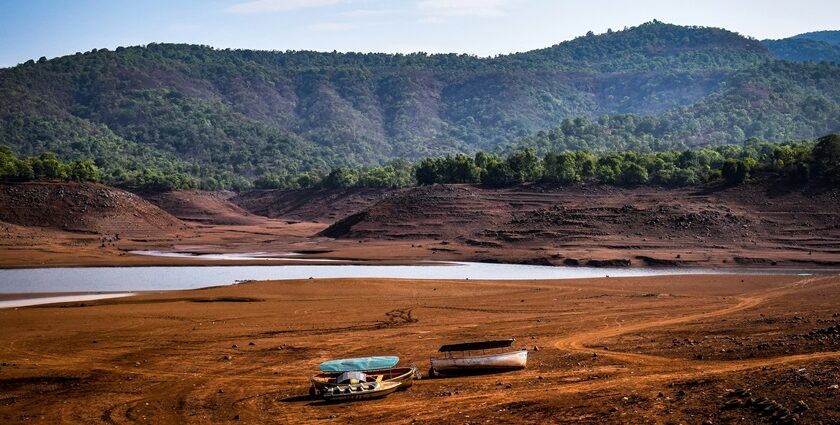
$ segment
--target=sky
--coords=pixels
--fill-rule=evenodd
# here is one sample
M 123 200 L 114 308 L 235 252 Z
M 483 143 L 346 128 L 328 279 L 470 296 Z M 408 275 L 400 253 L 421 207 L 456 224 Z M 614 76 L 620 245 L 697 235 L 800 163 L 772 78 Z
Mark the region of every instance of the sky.
M 94 49 L 164 42 L 203 44 L 221 48 L 377 52 L 454 52 L 488 56 L 547 47 L 592 31 L 598 33 L 637 25 L 654 19 L 675 24 L 723 27 L 758 39 L 786 37 L 809 31 L 840 29 L 840 0 L 647 0 L 625 1 L 586 0 L 189 0 L 0 0 L 0 67 L 8 67 L 43 56 L 50 58 Z

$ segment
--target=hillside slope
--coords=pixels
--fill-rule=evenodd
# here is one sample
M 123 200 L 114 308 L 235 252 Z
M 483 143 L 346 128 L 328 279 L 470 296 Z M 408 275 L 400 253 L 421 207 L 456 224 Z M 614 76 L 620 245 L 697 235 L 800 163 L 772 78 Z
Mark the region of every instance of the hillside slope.
M 81 184 L 75 183 L 34 182 L 18 184 L 0 184 L 0 221 L 18 226 L 52 228 L 71 232 L 94 233 L 112 236 L 147 236 L 183 229 L 186 225 L 176 218 L 134 194 L 114 188 L 98 184 L 86 183 Z
M 625 114 L 661 117 L 680 132 L 663 131 L 656 146 L 739 142 L 746 138 L 809 138 L 840 129 L 837 119 L 840 102 L 839 67 L 774 62 L 771 53 L 759 42 L 722 29 L 676 26 L 655 21 L 622 31 L 581 37 L 545 49 L 490 58 L 451 54 L 376 54 L 218 50 L 203 46 L 162 44 L 94 51 L 0 70 L 0 143 L 10 144 L 21 156 L 54 150 L 64 159 L 93 158 L 106 170 L 109 182 L 125 181 L 127 171 L 144 172 L 160 170 L 163 175 L 181 172 L 200 178 L 205 188 L 229 187 L 264 173 L 324 170 L 337 165 L 367 165 L 398 157 L 414 158 L 451 152 L 501 149 L 521 137 L 560 125 L 565 118 Z
M 840 265 L 840 218 L 835 212 L 839 194 L 837 190 L 788 190 L 778 181 L 756 181 L 736 188 L 695 187 L 668 189 L 655 187 L 628 189 L 594 185 L 575 185 L 562 188 L 538 185 L 501 189 L 494 189 L 465 185 L 439 185 L 420 187 L 396 192 L 336 222 L 321 232 L 322 236 L 353 241 L 400 241 L 425 246 L 441 256 L 459 252 L 471 259 L 510 259 L 520 255 L 523 261 L 574 265 L 586 263 L 581 258 L 597 258 L 591 265 L 686 265 L 713 262 L 746 265 L 773 265 L 784 260 L 789 264 Z

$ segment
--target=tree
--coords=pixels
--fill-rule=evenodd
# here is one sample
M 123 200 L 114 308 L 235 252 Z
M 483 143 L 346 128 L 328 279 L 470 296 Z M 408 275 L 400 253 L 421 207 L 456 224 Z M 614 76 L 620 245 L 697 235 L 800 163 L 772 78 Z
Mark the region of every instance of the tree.
M 721 172 L 725 182 L 727 185 L 732 186 L 742 183 L 747 179 L 749 171 L 747 165 L 743 160 L 727 159 L 724 163 Z
M 430 185 L 437 182 L 438 170 L 438 160 L 431 158 L 424 158 L 415 171 L 415 175 L 418 185 Z
M 343 167 L 339 167 L 339 168 L 332 170 L 323 181 L 323 186 L 330 188 L 349 188 L 355 186 L 358 181 L 358 176 L 350 169 Z
M 625 164 L 618 179 L 619 184 L 627 186 L 635 186 L 647 183 L 649 179 L 649 175 L 646 169 L 637 163 L 630 162 Z
M 482 177 L 482 183 L 494 187 L 499 187 L 511 185 L 519 183 L 518 177 L 510 167 L 507 162 L 498 161 L 494 161 L 489 163 Z
M 563 184 L 569 184 L 581 181 L 581 176 L 578 171 L 578 166 L 576 161 L 577 157 L 574 153 L 565 152 L 563 153 L 550 153 L 545 156 L 544 161 L 544 178 L 546 181 Z
M 83 161 L 79 160 L 75 160 L 70 163 L 68 174 L 68 179 L 72 181 L 81 182 L 87 182 L 89 181 L 96 182 L 100 181 L 102 176 L 101 173 L 92 160 L 87 160 Z
M 542 178 L 543 170 L 542 160 L 535 153 L 531 148 L 523 151 L 516 152 L 512 154 L 507 158 L 506 162 L 516 183 L 534 182 L 538 181 Z
M 834 182 L 840 182 L 840 135 L 836 134 L 832 134 L 819 138 L 816 145 L 812 151 L 812 171 L 815 176 Z

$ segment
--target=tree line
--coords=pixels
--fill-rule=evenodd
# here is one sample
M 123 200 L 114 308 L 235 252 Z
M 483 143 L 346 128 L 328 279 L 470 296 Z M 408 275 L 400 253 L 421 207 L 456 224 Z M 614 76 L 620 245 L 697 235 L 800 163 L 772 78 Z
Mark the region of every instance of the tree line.
M 372 185 L 362 177 L 370 169 L 356 169 L 338 168 L 316 180 L 306 180 L 310 187 L 329 187 L 334 188 L 395 186 L 463 183 L 478 184 L 497 187 L 539 182 L 559 184 L 590 182 L 621 186 L 637 186 L 651 184 L 666 186 L 681 186 L 718 182 L 728 185 L 735 185 L 745 182 L 751 175 L 760 174 L 785 178 L 794 183 L 818 182 L 833 185 L 840 184 L 840 135 L 832 134 L 813 141 L 798 141 L 778 144 L 764 141 L 748 140 L 742 145 L 724 145 L 693 150 L 672 150 L 656 152 L 621 151 L 596 154 L 586 150 L 550 152 L 540 156 L 532 149 L 517 150 L 504 156 L 497 153 L 478 152 L 474 155 L 458 154 L 423 159 L 414 165 L 414 179 L 383 179 L 381 184 Z
M 68 162 L 62 162 L 53 152 L 45 152 L 40 155 L 26 158 L 18 158 L 8 146 L 0 144 L 0 179 L 20 181 L 41 180 L 59 180 L 82 182 L 96 182 L 101 181 L 102 175 L 99 169 L 92 160 L 75 160 Z
M 252 181 L 231 171 L 213 175 L 200 167 L 188 172 L 164 172 L 152 167 L 128 171 L 118 168 L 103 174 L 92 160 L 60 161 L 54 153 L 47 152 L 35 157 L 17 158 L 8 146 L 0 145 L 0 179 L 23 181 L 33 180 L 100 181 L 122 188 L 156 191 L 201 187 L 208 190 L 231 188 L 238 190 L 262 189 L 333 188 L 388 188 L 418 185 L 465 183 L 499 187 L 530 183 L 570 184 L 588 182 L 628 187 L 652 184 L 672 187 L 719 182 L 728 185 L 737 185 L 757 174 L 783 178 L 801 184 L 812 182 L 840 186 L 840 135 L 831 134 L 812 141 L 794 141 L 782 143 L 748 140 L 740 145 L 723 145 L 693 149 L 644 152 L 630 150 L 596 153 L 586 150 L 551 151 L 539 156 L 534 149 L 522 149 L 505 154 L 480 151 L 471 156 L 461 153 L 438 157 L 428 157 L 416 162 L 400 159 L 373 167 L 340 167 L 325 171 L 312 170 L 296 174 L 267 172 Z

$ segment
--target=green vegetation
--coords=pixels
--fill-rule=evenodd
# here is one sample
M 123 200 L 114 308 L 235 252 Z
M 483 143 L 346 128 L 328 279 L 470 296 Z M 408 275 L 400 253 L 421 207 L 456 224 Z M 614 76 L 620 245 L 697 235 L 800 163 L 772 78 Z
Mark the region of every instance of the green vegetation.
M 752 139 L 741 145 L 723 145 L 698 149 L 668 150 L 655 152 L 621 151 L 594 153 L 587 150 L 568 151 L 550 151 L 541 156 L 532 149 L 514 151 L 506 155 L 479 151 L 473 156 L 460 153 L 446 156 L 425 158 L 416 163 L 405 160 L 395 160 L 376 167 L 337 167 L 328 172 L 304 172 L 296 174 L 267 173 L 252 181 L 237 182 L 241 189 L 254 188 L 260 189 L 331 188 L 392 188 L 416 185 L 467 183 L 498 187 L 529 183 L 548 183 L 564 185 L 586 182 L 632 187 L 650 184 L 672 187 L 716 182 L 731 186 L 741 184 L 754 174 L 786 179 L 795 184 L 813 183 L 827 185 L 840 185 L 840 135 L 833 134 L 811 141 L 774 143 Z M 164 175 L 153 169 L 144 169 L 132 175 L 111 174 L 103 176 L 92 160 L 63 163 L 51 152 L 26 159 L 17 159 L 8 147 L 0 145 L 0 178 L 11 180 L 61 179 L 71 181 L 101 181 L 118 186 L 157 191 L 164 191 L 196 186 L 197 182 L 186 174 Z
M 814 32 L 806 33 L 784 39 L 776 40 L 763 40 L 762 44 L 768 48 L 773 54 L 777 58 L 789 61 L 796 61 L 827 62 L 840 63 L 840 31 L 820 31 Z
M 820 62 L 824 61 L 829 62 L 840 63 L 840 45 L 836 45 L 821 41 L 803 38 L 790 38 L 778 40 L 765 40 L 761 42 L 778 58 L 790 61 L 805 61 Z
M 727 185 L 736 185 L 744 182 L 752 173 L 786 178 L 795 183 L 815 182 L 832 185 L 840 184 L 840 135 L 829 135 L 812 142 L 790 142 L 780 144 L 751 140 L 741 145 L 724 145 L 693 150 L 652 152 L 646 153 L 630 151 L 605 153 L 599 156 L 584 150 L 573 152 L 550 152 L 540 159 L 532 150 L 514 152 L 505 158 L 480 152 L 473 159 L 462 154 L 422 160 L 416 170 L 417 184 L 450 183 L 481 183 L 493 186 L 501 186 L 532 182 L 568 184 L 580 182 L 593 182 L 623 186 L 654 184 L 666 186 L 679 186 L 720 181 Z
M 18 181 L 43 180 L 59 180 L 82 182 L 99 182 L 102 177 L 100 172 L 92 160 L 75 160 L 68 163 L 60 161 L 54 153 L 46 152 L 36 157 L 31 157 L 23 159 L 15 156 L 10 147 L 0 144 L 0 179 Z
M 499 184 L 532 180 L 539 170 L 514 171 L 504 165 L 509 155 L 530 150 L 544 163 L 546 153 L 585 149 L 599 155 L 619 151 L 659 152 L 737 143 L 752 138 L 771 141 L 806 139 L 840 131 L 840 65 L 779 61 L 759 42 L 722 29 L 675 26 L 655 21 L 625 30 L 591 34 L 544 49 L 490 58 L 451 54 L 382 54 L 255 51 L 216 49 L 205 46 L 162 44 L 93 51 L 50 60 L 32 61 L 0 71 L 0 139 L 22 156 L 36 156 L 48 151 L 67 162 L 93 158 L 105 182 L 142 191 L 185 188 L 232 189 L 309 186 L 335 171 L 329 185 L 399 186 L 414 178 L 410 170 L 390 162 L 400 158 L 416 161 L 461 153 L 474 160 L 477 151 L 496 152 L 501 156 L 487 156 L 478 176 L 462 163 L 447 171 L 458 181 L 492 180 Z M 609 167 L 615 179 L 646 180 L 642 169 Z M 565 157 L 541 166 L 566 168 L 558 182 L 571 179 Z M 534 163 L 533 158 L 522 156 L 516 160 Z
M 512 152 L 506 156 L 480 151 L 473 156 L 462 154 L 425 158 L 413 165 L 406 161 L 398 161 L 382 167 L 352 169 L 340 167 L 327 174 L 319 175 L 304 174 L 299 176 L 264 176 L 254 184 L 259 188 L 287 188 L 310 187 L 345 188 L 354 187 L 398 187 L 412 185 L 467 183 L 498 187 L 529 183 L 551 183 L 564 185 L 582 182 L 589 182 L 631 187 L 650 184 L 665 186 L 680 186 L 709 183 L 736 185 L 743 183 L 752 175 L 759 174 L 767 177 L 784 178 L 795 184 L 813 183 L 828 185 L 840 185 L 840 135 L 827 135 L 814 142 L 808 141 L 778 143 L 750 140 L 741 145 L 724 145 L 693 150 L 671 150 L 645 153 L 634 151 L 605 152 L 599 155 L 586 150 L 550 152 L 541 157 L 531 149 Z M 383 176 L 371 182 L 370 175 Z

